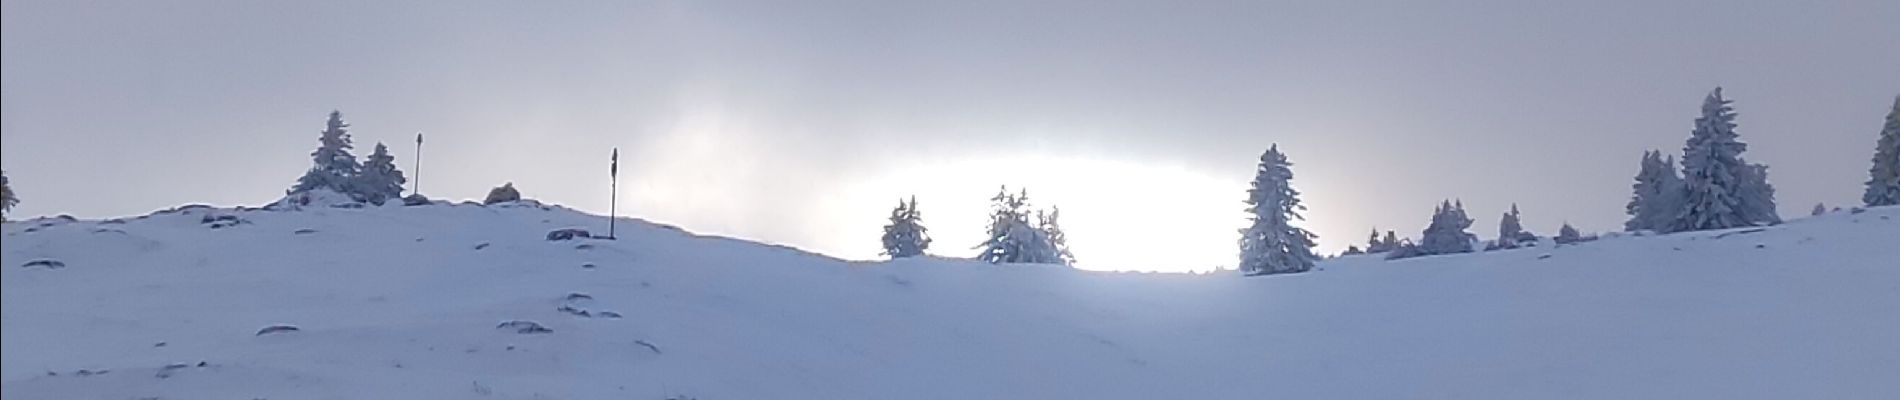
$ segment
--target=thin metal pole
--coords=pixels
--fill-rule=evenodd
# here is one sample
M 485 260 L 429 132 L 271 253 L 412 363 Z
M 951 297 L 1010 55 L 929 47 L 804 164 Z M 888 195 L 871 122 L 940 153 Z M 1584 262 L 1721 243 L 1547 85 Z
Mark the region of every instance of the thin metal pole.
M 416 153 L 414 161 L 415 166 L 413 170 L 415 178 L 412 187 L 412 194 L 416 195 L 420 195 L 420 172 L 421 150 L 423 143 L 423 136 L 422 132 L 418 132 L 416 138 Z
M 610 176 L 611 180 L 610 187 L 611 194 L 610 195 L 610 230 L 608 236 L 609 239 L 617 239 L 616 233 L 617 211 L 617 174 L 618 154 L 617 147 L 613 149 L 610 164 Z

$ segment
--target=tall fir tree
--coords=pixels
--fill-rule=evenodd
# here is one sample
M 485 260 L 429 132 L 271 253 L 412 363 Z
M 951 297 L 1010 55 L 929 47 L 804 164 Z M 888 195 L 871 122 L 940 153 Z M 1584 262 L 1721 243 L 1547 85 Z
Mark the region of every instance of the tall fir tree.
M 407 180 L 395 164 L 395 159 L 389 154 L 385 145 L 378 142 L 372 153 L 362 165 L 359 174 L 353 178 L 349 192 L 359 200 L 377 205 L 381 205 L 388 201 L 400 199 Z
M 914 195 L 908 202 L 900 199 L 897 207 L 893 209 L 890 218 L 890 223 L 884 227 L 884 233 L 882 240 L 884 251 L 881 255 L 887 255 L 894 259 L 920 256 L 924 255 L 931 242 L 927 229 L 922 224 L 920 212 Z
M 1871 207 L 1900 205 L 1900 96 L 1896 96 L 1894 103 L 1886 119 L 1877 143 L 1869 180 L 1863 196 L 1864 205 Z
M 343 193 L 349 193 L 349 181 L 360 172 L 361 166 L 356 158 L 350 151 L 353 147 L 348 130 L 349 124 L 345 123 L 339 111 L 333 111 L 327 120 L 326 129 L 321 132 L 319 148 L 312 153 L 313 165 L 287 193 L 300 193 L 318 189 L 328 189 Z
M 1274 145 L 1262 155 L 1245 203 L 1248 207 L 1250 226 L 1241 230 L 1242 236 L 1239 242 L 1241 258 L 1240 269 L 1246 276 L 1304 272 L 1309 270 L 1321 259 L 1312 252 L 1317 236 L 1302 228 L 1293 226 L 1291 222 L 1304 219 L 1300 214 L 1305 208 L 1298 199 L 1299 192 L 1289 185 L 1293 175 L 1290 162 Z
M 1687 231 L 1721 229 L 1778 222 L 1773 203 L 1773 189 L 1766 181 L 1766 166 L 1749 165 L 1740 155 L 1747 150 L 1747 145 L 1739 141 L 1735 129 L 1735 115 L 1729 101 L 1723 97 L 1719 86 L 1706 97 L 1693 134 L 1686 142 L 1682 162 L 1685 193 L 1683 205 L 1670 225 L 1670 231 Z
M 1682 179 L 1676 171 L 1674 156 L 1665 158 L 1660 151 L 1645 151 L 1639 171 L 1632 186 L 1633 194 L 1630 202 L 1626 204 L 1626 214 L 1630 216 L 1625 225 L 1625 230 L 1632 232 L 1646 230 L 1662 232 L 1668 231 L 1681 210 L 1684 190 Z
M 0 220 L 5 220 L 5 214 L 11 211 L 11 209 L 19 203 L 19 199 L 16 197 L 15 192 L 11 189 L 9 179 L 5 176 L 4 171 L 0 171 Z
M 1522 228 L 1520 217 L 1521 215 L 1516 204 L 1513 204 L 1509 212 L 1504 213 L 1500 219 L 1499 234 L 1496 244 L 1498 248 L 1505 249 L 1517 248 L 1527 241 L 1536 241 L 1536 236 Z

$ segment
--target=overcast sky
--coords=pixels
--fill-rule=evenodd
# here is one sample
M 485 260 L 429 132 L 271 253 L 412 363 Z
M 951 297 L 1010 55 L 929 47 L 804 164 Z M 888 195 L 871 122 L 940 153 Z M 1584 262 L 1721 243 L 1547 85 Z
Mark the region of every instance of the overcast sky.
M 1462 198 L 1483 237 L 1495 236 L 1497 215 L 1517 202 L 1530 229 L 1548 235 L 1566 220 L 1587 231 L 1617 230 L 1640 156 L 1647 148 L 1679 153 L 1705 92 L 1720 84 L 1735 101 L 1748 160 L 1769 164 L 1784 216 L 1804 215 L 1816 202 L 1846 206 L 1857 201 L 1882 119 L 1900 86 L 1900 1 L 1305 1 L 1014 1 L 866 2 L 100 1 L 5 0 L 1 14 L 4 169 L 24 201 L 11 215 L 126 216 L 188 203 L 259 205 L 275 200 L 306 169 L 327 112 L 340 109 L 353 128 L 359 155 L 386 141 L 409 170 L 415 132 L 427 132 L 421 191 L 436 198 L 475 199 L 502 182 L 514 182 L 526 196 L 604 214 L 608 203 L 605 158 L 613 146 L 623 150 L 621 211 L 697 231 L 786 244 L 847 258 L 875 258 L 880 227 L 897 197 L 917 195 L 940 254 L 965 257 L 982 237 L 987 201 L 999 185 L 1026 186 L 1037 205 L 1059 205 L 1078 257 L 1089 268 L 1180 270 L 1233 264 L 1243 195 L 1260 153 L 1276 142 L 1288 153 L 1324 251 L 1362 242 L 1372 225 L 1416 237 L 1440 199 Z

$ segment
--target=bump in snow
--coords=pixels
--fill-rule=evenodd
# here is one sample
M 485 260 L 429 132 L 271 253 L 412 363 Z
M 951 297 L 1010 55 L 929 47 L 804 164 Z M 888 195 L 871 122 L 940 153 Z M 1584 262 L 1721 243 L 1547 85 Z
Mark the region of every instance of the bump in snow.
M 47 269 L 58 269 L 63 268 L 67 265 L 61 261 L 49 259 L 36 259 L 23 264 L 22 267 L 27 268 L 39 267 Z
M 592 238 L 591 233 L 585 229 L 577 228 L 564 228 L 551 231 L 546 235 L 546 240 L 551 241 L 558 241 L 571 240 L 579 238 Z
M 300 331 L 300 328 L 290 325 L 278 324 L 280 325 L 273 325 L 265 327 L 256 332 L 254 336 L 261 336 L 273 334 L 295 332 Z
M 499 324 L 496 329 L 511 330 L 519 334 L 539 334 L 552 333 L 553 331 L 534 321 L 518 320 L 510 320 Z

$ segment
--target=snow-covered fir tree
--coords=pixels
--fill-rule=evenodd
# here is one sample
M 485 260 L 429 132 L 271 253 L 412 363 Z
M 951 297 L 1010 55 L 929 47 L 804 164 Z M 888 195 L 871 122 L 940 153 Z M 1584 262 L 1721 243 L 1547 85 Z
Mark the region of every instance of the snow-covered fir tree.
M 1683 182 L 1677 172 L 1673 155 L 1665 159 L 1660 151 L 1646 151 L 1643 157 L 1640 169 L 1632 186 L 1633 192 L 1632 199 L 1626 205 L 1626 214 L 1631 216 L 1625 224 L 1625 230 L 1632 232 L 1645 230 L 1667 232 L 1682 208 L 1681 202 L 1684 192 Z
M 1863 197 L 1864 205 L 1871 207 L 1900 205 L 1900 96 L 1896 96 L 1894 104 L 1887 117 L 1876 146 L 1873 164 Z
M 1075 258 L 1066 243 L 1066 236 L 1061 227 L 1059 221 L 1060 209 L 1052 205 L 1050 210 L 1046 213 L 1038 211 L 1039 229 L 1050 257 L 1058 264 L 1069 266 L 1075 265 Z
M 884 251 L 881 255 L 887 255 L 894 259 L 912 257 L 924 255 L 931 242 L 927 229 L 922 224 L 915 197 L 914 196 L 907 202 L 900 199 L 897 206 L 892 210 L 889 224 L 885 226 L 882 240 Z
M 300 193 L 318 189 L 328 189 L 341 193 L 349 193 L 349 182 L 362 169 L 357 159 L 350 151 L 353 147 L 348 130 L 349 125 L 342 119 L 340 112 L 333 111 L 327 120 L 326 129 L 321 132 L 319 148 L 312 153 L 313 165 L 287 193 Z
M 1702 107 L 1702 116 L 1696 120 L 1696 128 L 1686 143 L 1682 162 L 1685 193 L 1683 204 L 1670 226 L 1671 232 L 1718 229 L 1774 223 L 1779 221 L 1773 205 L 1773 188 L 1766 182 L 1766 166 L 1748 164 L 1740 155 L 1747 150 L 1747 145 L 1739 141 L 1735 129 L 1735 113 L 1719 87 L 1709 94 Z
M 1467 231 L 1473 222 L 1463 208 L 1461 201 L 1457 203 L 1445 201 L 1436 209 L 1430 225 L 1423 232 L 1417 247 L 1417 255 L 1431 255 L 1465 253 L 1474 251 L 1473 243 L 1477 237 Z
M 1347 249 L 1340 255 L 1344 256 L 1357 255 L 1368 254 L 1361 249 L 1356 245 L 1349 245 Z
M 1311 269 L 1320 258 L 1312 252 L 1317 236 L 1304 229 L 1292 225 L 1293 221 L 1304 220 L 1300 214 L 1305 208 L 1298 199 L 1299 192 L 1289 185 L 1293 175 L 1290 162 L 1274 145 L 1263 154 L 1245 203 L 1248 207 L 1250 226 L 1241 231 L 1242 237 L 1239 242 L 1241 255 L 1240 270 L 1247 275 L 1258 275 L 1305 272 Z
M 1811 216 L 1819 216 L 1827 213 L 1828 211 L 1824 203 L 1817 203 L 1811 211 Z
M 371 154 L 362 165 L 359 174 L 351 180 L 352 184 L 349 193 L 364 202 L 381 205 L 388 201 L 401 199 L 407 179 L 395 164 L 385 145 L 379 142 Z
M 1756 225 L 1770 225 L 1782 222 L 1779 216 L 1774 198 L 1775 190 L 1772 185 L 1768 183 L 1768 166 L 1760 164 L 1745 164 L 1737 175 L 1740 184 L 1736 192 L 1743 205 L 1742 211 L 1745 219 Z
M 1497 248 L 1508 249 L 1521 247 L 1526 242 L 1533 242 L 1537 239 L 1535 235 L 1523 229 L 1520 220 L 1520 213 L 1517 205 L 1513 204 L 1509 212 L 1504 213 L 1500 220 L 1499 235 L 1496 244 Z
M 1397 244 L 1395 234 L 1388 230 L 1385 237 L 1382 241 L 1378 228 L 1373 227 L 1368 237 L 1368 240 L 1364 252 L 1369 254 L 1374 253 L 1382 253 L 1390 250 Z
M 5 220 L 5 214 L 10 211 L 12 207 L 16 206 L 19 201 L 14 192 L 10 187 L 10 183 L 4 173 L 4 171 L 0 171 L 0 220 Z
M 991 263 L 1060 264 L 1064 261 L 1039 224 L 1031 224 L 1029 198 L 1025 189 L 1015 194 L 1009 193 L 1005 186 L 992 199 L 992 211 L 987 240 L 977 246 L 979 260 Z
M 978 258 L 986 262 L 993 263 L 1016 262 L 1022 258 L 1024 244 L 1028 222 L 1024 210 L 1027 204 L 1025 189 L 1022 195 L 1009 193 L 1006 187 L 1002 187 L 998 194 L 992 197 L 992 208 L 991 221 L 988 228 L 988 239 L 978 246 L 979 251 Z
M 1369 235 L 1367 245 L 1365 252 L 1369 254 L 1387 252 L 1397 248 L 1401 244 L 1396 235 L 1395 231 L 1388 230 L 1381 236 L 1378 229 L 1374 227 Z
M 1584 241 L 1579 231 L 1569 224 L 1566 221 L 1559 230 L 1558 234 L 1554 239 L 1555 244 L 1572 244 Z

